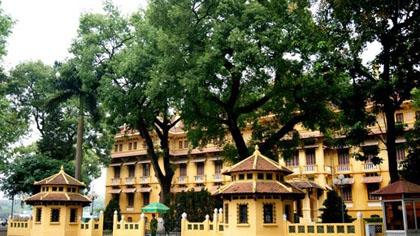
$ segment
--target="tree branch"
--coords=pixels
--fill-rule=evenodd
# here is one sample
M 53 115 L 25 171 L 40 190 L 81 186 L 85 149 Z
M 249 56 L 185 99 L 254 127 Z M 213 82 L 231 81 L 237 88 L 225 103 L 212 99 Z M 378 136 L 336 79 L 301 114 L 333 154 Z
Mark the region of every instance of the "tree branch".
M 272 94 L 268 94 L 266 95 L 260 99 L 252 103 L 245 106 L 241 107 L 238 108 L 237 111 L 239 114 L 245 114 L 249 113 L 262 106 L 272 98 Z
M 275 143 L 285 136 L 288 133 L 294 129 L 295 125 L 299 123 L 304 121 L 307 117 L 307 115 L 303 114 L 294 117 L 290 120 L 275 133 L 272 135 L 267 139 L 260 145 L 260 149 L 263 153 L 269 150 L 273 147 Z

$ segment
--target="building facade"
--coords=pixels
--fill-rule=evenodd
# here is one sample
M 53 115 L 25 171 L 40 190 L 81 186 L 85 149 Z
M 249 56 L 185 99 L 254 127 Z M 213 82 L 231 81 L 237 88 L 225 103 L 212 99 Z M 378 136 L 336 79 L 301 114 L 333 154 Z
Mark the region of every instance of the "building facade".
M 295 203 L 295 213 L 305 221 L 317 221 L 320 214 L 319 209 L 326 197 L 326 192 L 336 187 L 344 200 L 350 215 L 355 218 L 357 212 L 361 212 L 364 217 L 382 216 L 381 204 L 378 197 L 371 193 L 387 185 L 390 179 L 389 175 L 386 149 L 379 136 L 385 131 L 385 122 L 383 116 L 378 116 L 375 124 L 370 127 L 371 135 L 360 147 L 333 147 L 327 143 L 321 132 L 307 130 L 298 127 L 301 141 L 293 158 L 285 162 L 279 153 L 279 163 L 294 172 L 285 177 L 288 182 L 305 192 L 305 198 Z M 141 208 L 150 203 L 159 201 L 160 188 L 150 162 L 146 157 L 146 145 L 137 132 L 123 132 L 115 137 L 115 141 L 111 156 L 111 163 L 107 169 L 106 188 L 106 204 L 115 196 L 119 202 L 121 211 L 128 221 L 138 221 L 141 213 Z M 182 127 L 174 127 L 170 133 L 170 150 L 175 171 L 171 192 L 175 193 L 193 189 L 198 191 L 204 188 L 213 193 L 223 186 L 231 182 L 231 177 L 221 174 L 231 167 L 222 162 L 220 155 L 221 149 L 217 144 L 211 144 L 201 149 L 191 149 Z M 379 156 L 383 158 L 383 162 L 377 166 L 370 162 L 360 162 L 350 156 L 355 152 L 361 152 L 363 147 L 377 145 L 380 150 Z M 410 101 L 402 104 L 402 109 L 395 114 L 396 121 L 406 124 L 406 129 L 412 128 L 419 113 L 413 110 Z M 341 174 L 345 175 L 349 184 L 340 190 L 332 181 Z M 398 148 L 397 153 L 398 161 L 402 161 L 407 153 L 404 149 Z M 251 135 L 251 130 L 243 130 L 244 139 L 249 139 Z M 404 137 L 398 137 L 397 144 L 405 142 Z

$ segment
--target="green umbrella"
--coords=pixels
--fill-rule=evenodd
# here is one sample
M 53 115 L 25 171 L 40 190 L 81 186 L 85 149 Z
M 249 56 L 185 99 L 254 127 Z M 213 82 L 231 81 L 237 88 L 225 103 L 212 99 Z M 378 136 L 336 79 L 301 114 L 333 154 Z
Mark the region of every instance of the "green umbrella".
M 149 213 L 165 213 L 169 211 L 171 209 L 165 205 L 161 203 L 152 203 L 142 208 L 142 212 Z

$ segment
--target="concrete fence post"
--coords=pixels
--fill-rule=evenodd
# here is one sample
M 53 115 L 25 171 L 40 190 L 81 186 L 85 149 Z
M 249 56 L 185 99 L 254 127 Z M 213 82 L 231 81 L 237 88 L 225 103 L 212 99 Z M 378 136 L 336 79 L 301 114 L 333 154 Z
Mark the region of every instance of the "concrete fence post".
M 187 234 L 186 229 L 187 231 L 187 214 L 185 212 L 180 216 L 182 216 L 181 225 L 181 236 L 186 236 Z
M 355 227 L 355 232 L 357 236 L 364 236 L 365 234 L 365 223 L 363 219 L 363 216 L 361 212 L 357 212 L 357 218 L 355 222 L 354 221 Z
M 208 233 L 210 229 L 209 230 L 210 226 L 210 216 L 207 214 L 206 213 L 205 220 L 203 223 L 204 225 L 204 232 Z
M 283 214 L 282 219 L 283 219 L 282 223 L 283 227 L 283 234 L 284 236 L 288 235 L 288 224 L 287 215 L 285 214 Z
M 114 232 L 117 231 L 118 216 L 118 212 L 116 211 L 114 211 L 113 220 L 113 228 Z
M 145 217 L 146 218 L 144 213 L 143 212 L 140 216 L 140 219 L 139 224 L 140 224 L 139 228 L 140 234 L 138 235 L 145 235 L 146 229 L 146 221 Z
M 99 223 L 99 227 L 98 231 L 99 231 L 98 235 L 103 235 L 103 231 L 104 219 L 104 215 L 103 213 L 105 212 L 101 211 L 100 210 L 99 216 L 99 220 L 98 225 Z

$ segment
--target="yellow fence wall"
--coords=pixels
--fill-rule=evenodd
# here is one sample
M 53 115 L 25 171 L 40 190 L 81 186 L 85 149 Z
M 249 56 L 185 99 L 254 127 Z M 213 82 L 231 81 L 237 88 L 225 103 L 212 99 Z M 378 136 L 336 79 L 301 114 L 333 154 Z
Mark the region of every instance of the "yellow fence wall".
M 103 234 L 103 227 L 104 217 L 102 213 L 101 214 L 98 220 L 91 219 L 89 222 L 85 223 L 80 223 L 78 232 L 78 236 L 102 236 Z
M 32 227 L 32 221 L 31 219 L 25 220 L 13 219 L 9 219 L 8 222 L 8 228 L 7 235 L 10 236 L 30 236 L 30 234 Z
M 61 223 L 62 230 L 66 235 L 79 236 L 103 236 L 103 224 L 104 220 L 102 212 L 98 220 L 92 219 L 87 222 L 82 222 L 80 218 L 77 223 L 72 223 L 72 229 L 77 227 L 77 230 L 73 231 L 66 230 L 65 225 Z M 31 219 L 27 220 L 9 219 L 8 224 L 7 236 L 45 236 L 42 232 L 38 231 L 32 231 L 33 222 Z M 60 235 L 51 235 L 54 236 L 62 236 Z M 49 225 L 45 226 L 46 227 L 50 226 Z
M 217 214 L 217 209 L 215 209 L 215 212 L 213 216 L 213 221 L 210 221 L 210 219 L 209 215 L 206 215 L 206 219 L 202 222 L 190 222 L 187 220 L 187 216 L 185 213 L 182 215 L 181 228 L 181 236 L 194 236 L 198 235 L 203 236 L 222 236 L 224 235 L 225 225 L 222 221 L 222 216 L 221 214 Z
M 115 211 L 114 215 L 113 224 L 113 236 L 141 236 L 145 235 L 146 222 L 144 214 L 141 214 L 140 219 L 138 222 L 129 222 L 125 221 L 124 217 L 122 217 L 121 221 L 118 221 L 118 217 Z
M 286 226 L 283 228 L 277 228 L 276 232 L 272 234 L 266 234 L 264 235 L 287 236 L 302 236 L 306 235 L 321 236 L 341 235 L 358 236 L 365 236 L 365 229 L 366 223 L 363 219 L 361 213 L 358 213 L 355 221 L 351 223 L 333 223 L 329 224 L 317 223 L 292 223 L 286 220 L 285 216 L 278 222 L 279 226 Z M 222 215 L 215 212 L 214 217 L 217 220 L 210 221 L 208 214 L 203 222 L 189 222 L 185 213 L 182 215 L 181 228 L 181 236 L 194 236 L 198 235 L 203 236 L 223 236 L 225 232 L 225 226 Z M 383 223 L 372 223 L 375 227 L 377 236 L 384 236 Z M 225 236 L 241 235 L 236 233 L 235 234 L 235 229 L 229 229 L 230 234 Z M 246 235 L 253 235 L 251 233 Z

